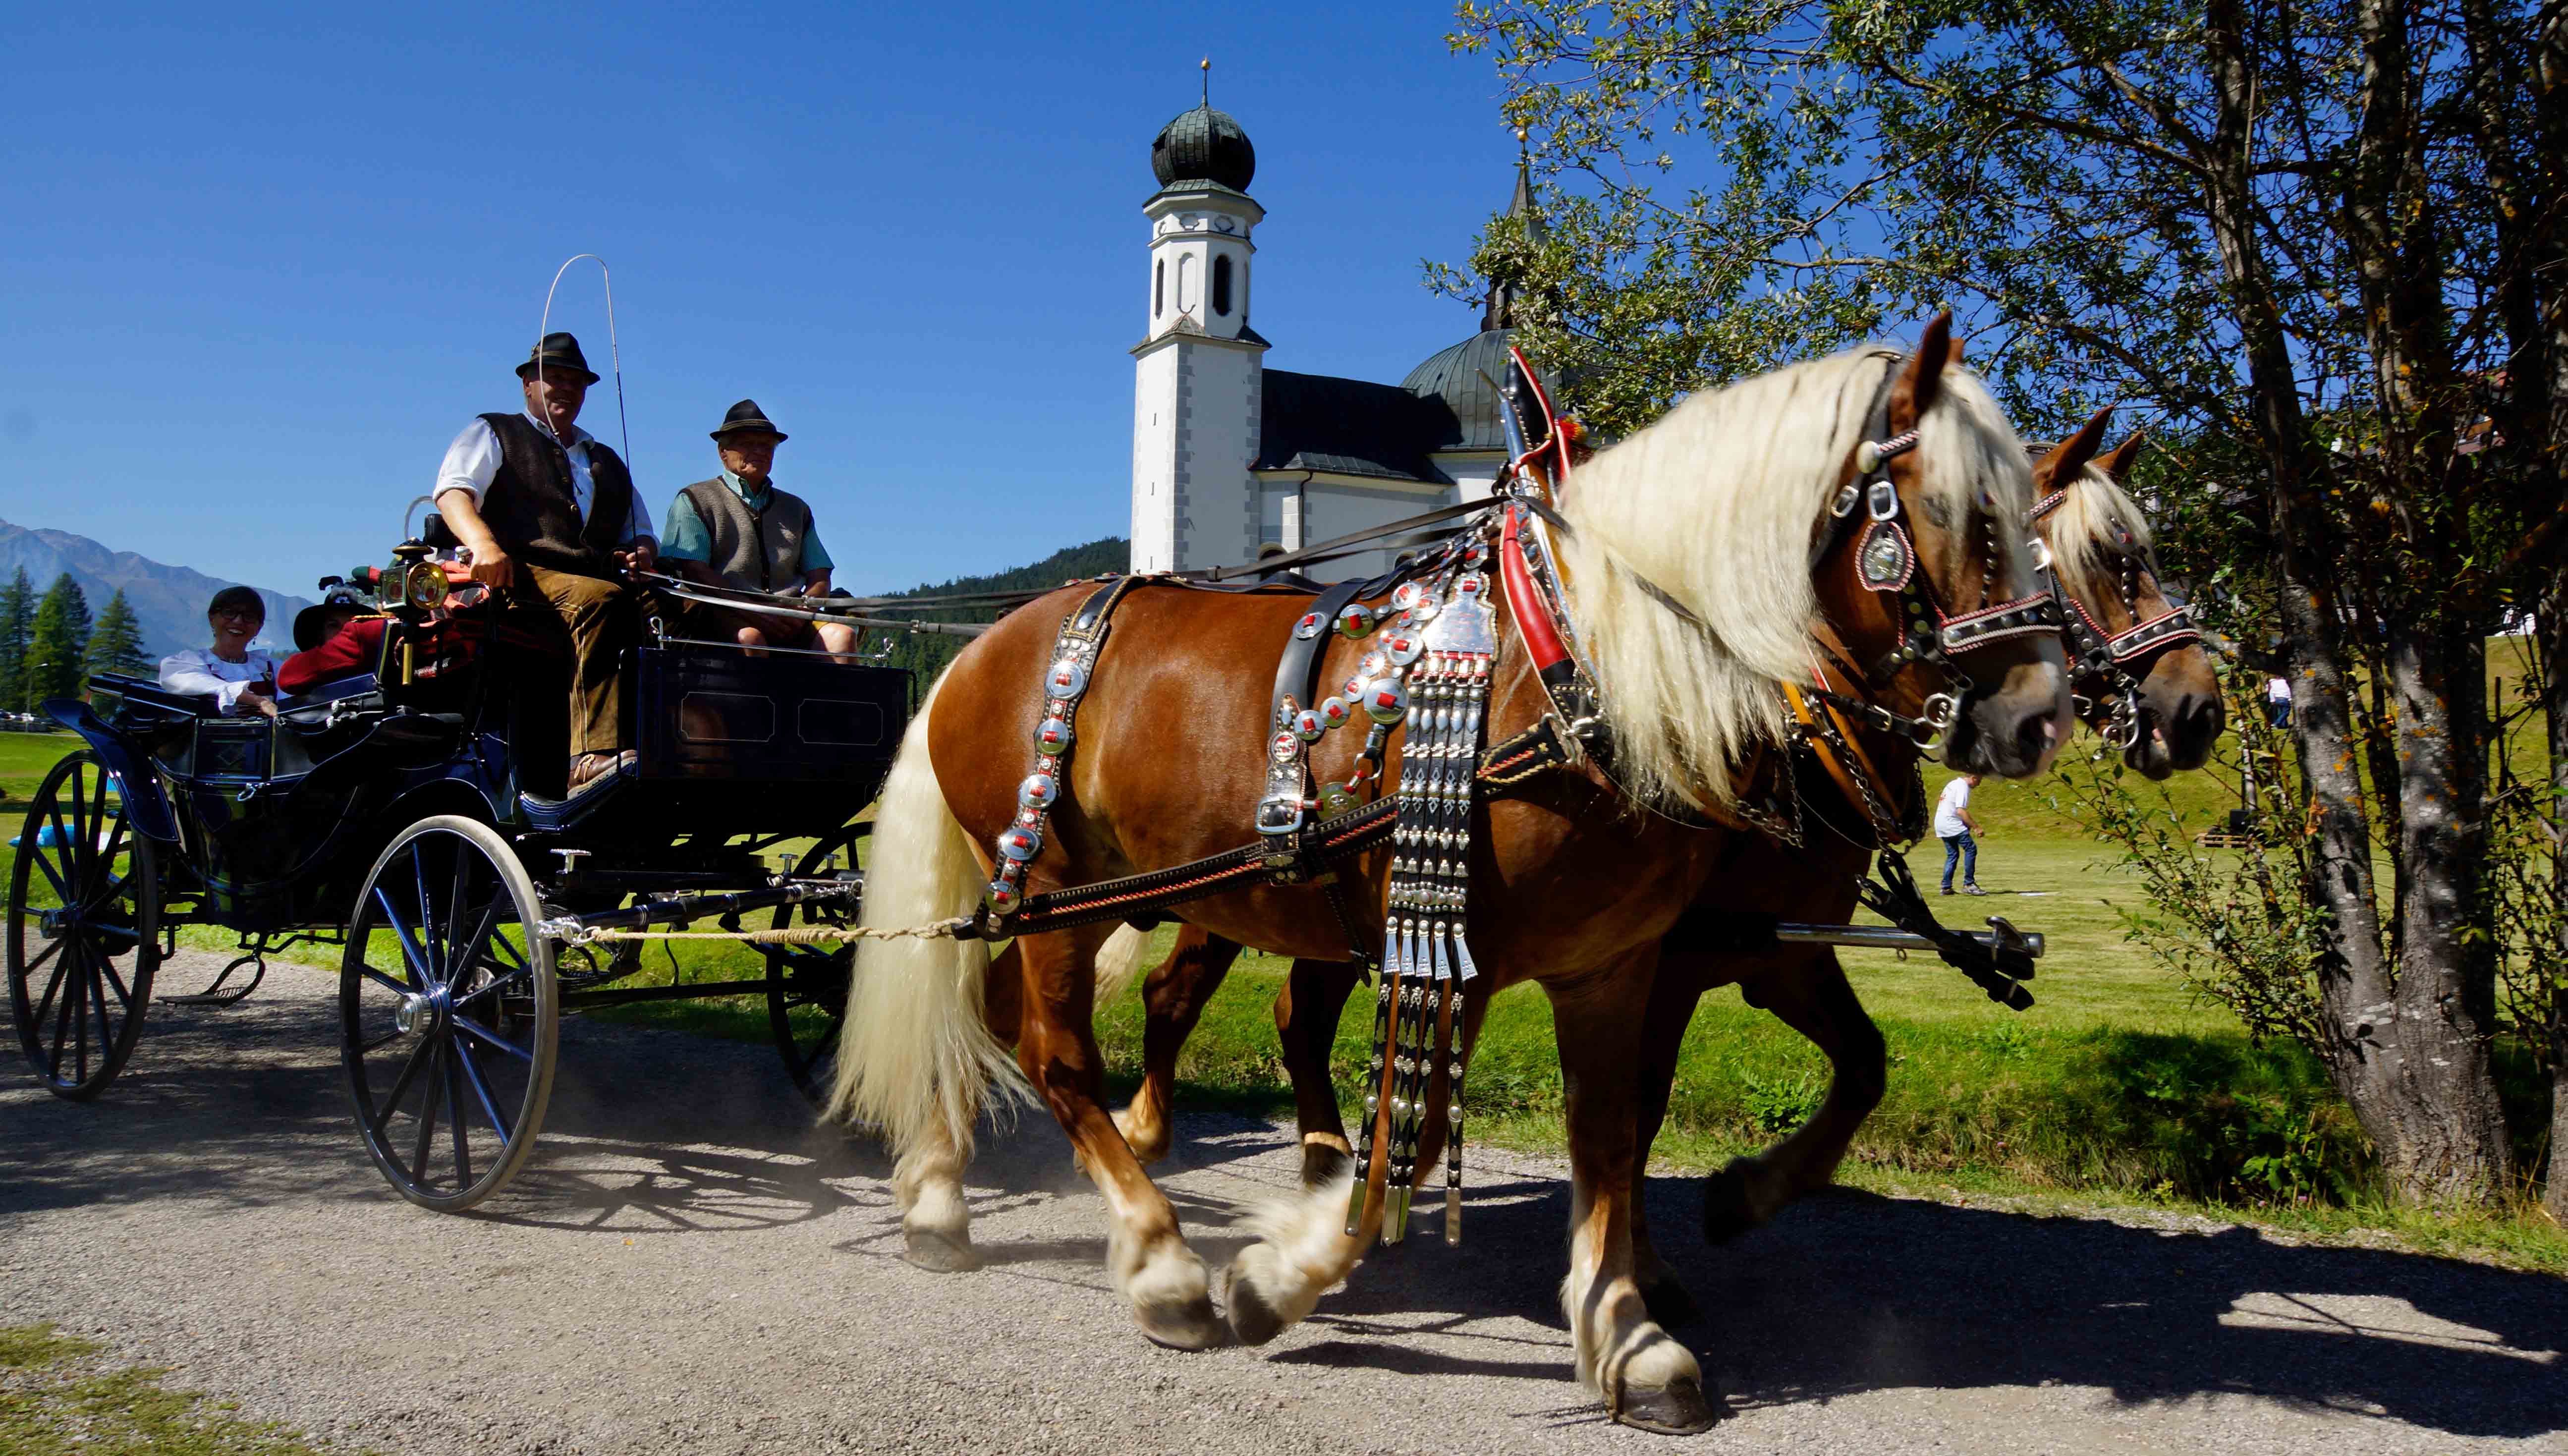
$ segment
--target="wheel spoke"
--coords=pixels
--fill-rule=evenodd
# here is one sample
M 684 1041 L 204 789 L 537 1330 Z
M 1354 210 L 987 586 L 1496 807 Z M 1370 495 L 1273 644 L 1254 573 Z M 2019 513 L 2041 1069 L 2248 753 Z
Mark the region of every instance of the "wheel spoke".
M 81 972 L 81 947 L 75 941 L 73 951 L 64 958 L 66 964 L 75 980 L 56 1001 L 54 1014 L 55 1032 L 48 1059 L 48 1075 L 58 1083 L 61 1079 L 61 1062 L 64 1049 L 72 1036 L 71 1014 L 74 1003 L 82 992 L 77 979 Z
M 381 985 L 397 995 L 407 998 L 416 988 L 398 981 L 369 965 L 360 967 L 362 974 L 367 978 Z
M 109 985 L 114 989 L 120 1003 L 130 1015 L 134 1007 L 134 998 L 132 992 L 117 972 L 111 959 L 102 957 L 101 968 Z
M 97 1016 L 100 1033 L 99 1051 L 102 1068 L 112 1059 L 117 1038 L 112 1018 L 109 1011 L 104 981 L 106 961 L 101 955 L 89 980 L 89 993 Z
M 94 872 L 96 882 L 84 890 L 84 900 L 95 894 L 107 890 L 112 879 L 115 860 L 124 843 L 128 821 L 120 811 L 109 830 Z
M 410 926 L 403 922 L 386 890 L 378 884 L 376 891 L 377 900 L 404 948 L 408 968 L 413 972 L 414 983 L 422 988 L 435 984 L 434 971 L 431 963 Z
M 450 990 L 470 967 L 468 955 L 473 942 L 456 938 L 456 933 L 467 916 L 466 908 L 470 902 L 470 873 L 476 857 L 468 852 L 469 846 L 459 843 L 456 849 L 449 910 L 448 939 L 446 951 L 446 984 Z M 493 896 L 494 907 L 499 897 Z
M 503 935 L 495 935 L 486 941 L 488 947 L 505 952 L 506 962 L 521 972 L 528 972 L 530 968 L 526 959 L 516 946 Z
M 470 1043 L 459 1038 L 454 1045 L 455 1053 L 465 1075 L 485 1115 L 501 1137 L 503 1145 L 514 1138 L 512 1125 L 499 1109 L 484 1076 L 470 1051 Z
M 434 1143 L 438 1110 L 444 1101 L 440 1082 L 444 1059 L 444 1039 L 430 1040 L 432 1068 L 423 1085 L 423 1103 L 419 1119 L 411 1177 L 414 1186 L 425 1186 L 427 1165 Z
M 407 1033 L 397 1027 L 379 1037 L 361 1044 L 359 1049 L 361 1054 L 371 1053 L 396 1040 Z
M 42 846 L 24 844 L 25 837 L 22 832 L 22 853 L 26 854 L 51 885 L 60 904 L 67 907 L 77 903 L 68 886 L 56 869 Z
M 376 1118 L 376 1128 L 379 1134 L 388 1132 L 391 1117 L 398 1111 L 403 1097 L 416 1076 L 434 1043 L 430 1038 L 423 1036 L 405 1062 Z
M 428 957 L 424 962 L 429 983 L 443 985 L 445 964 L 433 953 L 439 948 L 436 908 L 429 895 L 427 875 L 421 846 L 426 839 L 422 837 L 411 842 L 410 854 L 418 896 L 419 913 L 418 940 Z
M 452 1141 L 457 1170 L 457 1186 L 459 1190 L 469 1188 L 473 1182 L 468 1130 L 464 1109 L 462 1079 L 458 1065 L 461 1042 L 449 1045 L 445 1054 L 445 1087 Z
M 452 1017 L 452 1025 L 457 1029 L 481 1040 L 495 1048 L 530 1064 L 535 1060 L 531 1048 L 522 1048 L 502 1038 L 494 1031 L 459 1014 Z
M 454 1004 L 459 1007 L 530 980 L 531 972 L 523 969 L 512 971 L 482 986 L 454 998 Z
M 480 914 L 469 937 L 453 943 L 450 962 L 450 979 L 447 984 L 450 992 L 479 965 L 482 948 L 492 934 L 504 902 L 503 896 L 495 894 Z M 456 923 L 460 924 L 465 916 L 458 913 Z
M 66 1000 L 64 1011 L 72 1012 L 75 1052 L 75 1081 L 85 1083 L 88 1078 L 88 999 L 90 970 L 87 963 L 89 948 L 85 943 L 82 948 L 82 963 L 77 973 L 81 978 L 71 989 L 71 994 Z
M 61 952 L 67 940 L 62 937 L 57 937 L 47 943 L 46 948 L 28 960 L 18 976 L 23 981 L 31 981 L 36 971 Z M 49 981 L 46 996 L 37 1003 L 33 1024 L 40 1024 L 51 1004 L 52 987 L 58 984 L 66 961 L 57 964 L 54 979 Z

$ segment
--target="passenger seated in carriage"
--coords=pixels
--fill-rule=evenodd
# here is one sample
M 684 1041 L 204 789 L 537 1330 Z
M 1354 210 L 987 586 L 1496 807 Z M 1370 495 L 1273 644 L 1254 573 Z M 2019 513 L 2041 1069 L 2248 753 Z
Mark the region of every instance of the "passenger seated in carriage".
M 833 563 L 818 538 L 808 504 L 772 484 L 775 448 L 788 438 L 747 398 L 732 406 L 721 426 L 711 432 L 724 470 L 720 476 L 685 487 L 671 504 L 661 556 L 679 577 L 707 585 L 816 597 L 828 592 Z M 689 630 L 745 646 L 814 647 L 843 656 L 855 651 L 861 635 L 852 627 L 732 607 L 690 603 Z
M 658 548 L 650 518 L 621 459 L 575 424 L 587 387 L 596 382 L 573 335 L 547 333 L 518 370 L 524 399 L 522 411 L 484 414 L 464 428 L 447 451 L 433 494 L 443 521 L 471 553 L 473 579 L 509 595 L 523 608 L 557 618 L 571 653 L 568 789 L 573 792 L 632 763 L 622 712 L 621 656 L 636 634 L 635 596 L 624 573 L 654 570 Z
M 159 685 L 170 692 L 213 697 L 223 715 L 274 714 L 277 665 L 269 653 L 249 645 L 264 625 L 264 602 L 254 588 L 234 584 L 217 592 L 208 604 L 208 617 L 212 638 L 210 647 L 186 649 L 163 658 L 159 667 Z

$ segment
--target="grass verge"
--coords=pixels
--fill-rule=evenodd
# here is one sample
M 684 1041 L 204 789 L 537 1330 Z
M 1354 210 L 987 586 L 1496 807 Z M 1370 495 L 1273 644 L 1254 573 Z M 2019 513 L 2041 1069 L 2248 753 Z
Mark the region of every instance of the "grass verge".
M 167 1371 L 151 1367 L 113 1368 L 103 1361 L 98 1343 L 57 1333 L 51 1324 L 0 1327 L 0 1450 L 15 1456 L 317 1456 L 325 1448 L 278 1424 L 240 1418 L 228 1403 L 211 1401 L 199 1393 L 165 1389 L 160 1382 Z

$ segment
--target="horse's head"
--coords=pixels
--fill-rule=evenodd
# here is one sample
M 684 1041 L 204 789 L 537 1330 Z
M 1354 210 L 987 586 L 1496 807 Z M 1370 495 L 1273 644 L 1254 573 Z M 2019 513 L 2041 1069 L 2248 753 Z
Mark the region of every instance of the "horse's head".
M 2049 554 L 2064 603 L 2074 685 L 2082 716 L 2123 753 L 2127 765 L 2154 780 L 2205 764 L 2224 726 L 2223 706 L 2209 658 L 2181 599 L 2161 584 L 2146 518 L 2119 485 L 2137 454 L 2137 434 L 2101 457 L 2095 454 L 2111 414 L 2109 407 L 2036 461 L 2034 529 Z
M 2024 526 L 2034 495 L 2021 446 L 1982 386 L 1958 364 L 1947 313 L 1933 320 L 1917 347 L 1887 376 L 1842 464 L 1839 488 L 1820 527 L 1812 564 L 1823 618 L 1843 651 L 1839 670 L 1858 674 L 1873 705 L 1942 729 L 1942 756 L 1955 769 L 2022 779 L 2046 769 L 2072 726 L 2067 672 L 2053 603 L 2035 584 Z

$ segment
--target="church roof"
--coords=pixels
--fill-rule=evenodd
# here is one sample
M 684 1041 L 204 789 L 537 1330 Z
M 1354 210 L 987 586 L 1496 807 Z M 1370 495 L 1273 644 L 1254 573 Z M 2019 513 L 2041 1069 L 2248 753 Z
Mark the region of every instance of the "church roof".
M 1262 371 L 1260 451 L 1252 470 L 1306 470 L 1395 481 L 1450 484 L 1431 458 L 1437 439 L 1451 432 L 1454 422 L 1441 400 L 1421 397 L 1402 387 L 1342 378 L 1268 369 Z
M 1446 424 L 1428 448 L 1441 451 L 1504 450 L 1506 444 L 1501 407 L 1495 382 L 1504 379 L 1510 362 L 1506 353 L 1514 330 L 1491 327 L 1444 349 L 1415 367 L 1400 388 L 1424 400 L 1439 403 Z
M 1256 162 L 1253 146 L 1236 120 L 1206 103 L 1171 120 L 1151 143 L 1152 172 L 1163 188 L 1187 187 L 1203 183 L 1243 193 L 1254 177 Z

